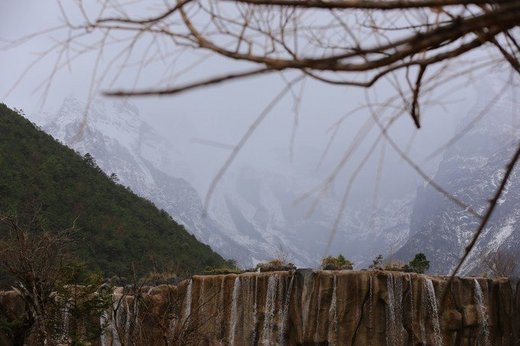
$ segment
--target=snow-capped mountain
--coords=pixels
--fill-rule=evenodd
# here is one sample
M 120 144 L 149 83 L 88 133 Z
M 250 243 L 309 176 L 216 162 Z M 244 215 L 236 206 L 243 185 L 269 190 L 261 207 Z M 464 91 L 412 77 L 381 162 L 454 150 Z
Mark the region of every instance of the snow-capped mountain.
M 87 116 L 83 116 L 86 106 L 72 98 L 67 98 L 62 105 L 55 117 L 44 119 L 43 129 L 65 144 L 73 148 L 83 155 L 89 153 L 94 157 L 99 167 L 108 175 L 115 173 L 119 182 L 128 187 L 135 193 L 150 200 L 158 207 L 169 213 L 172 217 L 200 240 L 208 244 L 226 258 L 234 258 L 245 264 L 251 264 L 249 252 L 222 232 L 221 226 L 210 217 L 204 216 L 202 203 L 196 190 L 184 179 L 175 177 L 168 173 L 173 171 L 180 175 L 189 174 L 189 169 L 183 165 L 182 157 L 166 139 L 162 137 L 141 118 L 137 108 L 126 102 L 107 102 L 100 100 L 92 103 Z
M 144 121 L 136 108 L 127 102 L 95 101 L 91 106 L 87 117 L 83 116 L 86 106 L 69 97 L 55 116 L 40 122 L 46 131 L 83 154 L 89 152 L 107 174 L 116 173 L 120 182 L 166 211 L 200 240 L 208 244 L 225 257 L 237 259 L 243 267 L 284 255 L 300 266 L 317 266 L 325 251 L 342 197 L 333 191 L 322 196 L 309 216 L 312 199 L 296 203 L 302 195 L 316 185 L 317 179 L 301 168 L 256 166 L 246 160 L 236 163 L 217 186 L 206 218 L 199 194 L 187 180 L 194 175 L 185 157 L 189 152 L 176 151 L 174 146 Z M 419 188 L 415 196 L 409 193 L 402 196 L 385 197 L 376 210 L 368 203 L 354 198 L 348 205 L 334 237 L 329 254 L 344 254 L 359 267 L 366 266 L 378 254 L 389 255 L 394 254 L 394 258 L 409 261 L 417 252 L 424 252 L 431 261 L 431 272 L 448 273 L 457 262 L 479 223 L 478 219 L 454 204 L 429 185 Z M 517 106 L 512 95 L 506 92 L 496 101 L 495 96 L 502 86 L 483 85 L 478 96 L 478 101 L 458 130 L 465 133 L 445 151 L 434 180 L 464 202 L 482 214 L 500 181 L 505 165 L 511 156 L 519 137 L 513 114 Z M 520 234 L 516 231 L 520 213 L 520 182 L 516 170 L 497 209 L 471 257 L 463 268 L 464 274 L 477 270 L 483 257 L 499 248 L 520 251 Z M 366 186 L 367 191 L 372 191 L 372 186 Z
M 203 217 L 203 208 L 199 194 L 183 177 L 189 177 L 192 172 L 183 159 L 183 153 L 177 152 L 167 139 L 157 133 L 140 115 L 137 109 L 127 102 L 109 102 L 100 100 L 92 103 L 87 117 L 83 116 L 86 109 L 85 105 L 69 97 L 64 102 L 56 115 L 39 122 L 46 131 L 82 154 L 90 153 L 107 174 L 116 173 L 121 184 L 129 187 L 136 193 L 147 198 L 167 212 L 200 240 L 208 244 L 226 258 L 237 259 L 244 267 L 283 255 L 300 266 L 317 266 L 323 256 L 337 214 L 341 196 L 327 194 L 320 199 L 314 212 L 308 216 L 311 201 L 295 204 L 296 200 L 316 183 L 298 170 L 277 172 L 244 164 L 226 174 L 217 188 L 207 217 Z M 412 196 L 406 196 L 398 200 L 387 201 L 377 212 L 368 213 L 372 206 L 354 202 L 346 209 L 329 254 L 344 254 L 358 265 L 366 265 L 377 253 L 387 254 L 403 245 L 408 235 Z
M 210 212 L 232 234 L 232 238 L 252 249 L 252 256 L 257 259 L 276 257 L 280 251 L 285 252 L 296 264 L 314 267 L 318 265 L 325 254 L 328 241 L 337 215 L 341 197 L 333 194 L 322 196 L 317 203 L 313 212 L 309 215 L 312 199 L 297 203 L 299 197 L 313 186 L 311 180 L 304 174 L 299 175 L 292 172 L 279 173 L 246 166 L 229 175 L 219 187 Z M 406 241 L 409 228 L 408 222 L 411 210 L 412 195 L 402 200 L 394 200 L 387 203 L 375 213 L 367 213 L 371 206 L 354 204 L 344 211 L 344 215 L 333 239 L 329 254 L 345 254 L 358 266 L 364 266 L 378 253 L 388 254 L 393 249 L 397 249 Z
M 482 84 L 478 93 L 478 101 L 460 126 L 458 133 L 465 133 L 447 149 L 441 162 L 434 180 L 459 199 L 483 215 L 488 205 L 488 201 L 494 194 L 504 173 L 505 166 L 512 156 L 518 144 L 519 134 L 514 112 L 518 107 L 510 93 L 503 91 L 497 101 L 495 95 L 500 92 L 501 85 L 493 84 Z M 458 262 L 479 224 L 480 220 L 454 204 L 429 185 L 418 190 L 410 224 L 411 234 L 405 245 L 397 251 L 396 257 L 405 260 L 412 258 L 415 253 L 424 252 L 431 262 L 431 271 L 435 273 L 449 273 Z M 462 274 L 480 270 L 481 260 L 499 248 L 520 253 L 520 235 L 518 231 L 520 216 L 520 180 L 517 166 L 488 225 L 485 229 L 476 247 L 462 268 Z

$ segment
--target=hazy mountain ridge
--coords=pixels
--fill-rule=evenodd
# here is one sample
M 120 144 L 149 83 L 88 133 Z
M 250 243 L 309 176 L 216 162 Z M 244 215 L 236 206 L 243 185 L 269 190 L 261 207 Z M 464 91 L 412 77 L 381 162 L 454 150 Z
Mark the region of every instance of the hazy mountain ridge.
M 173 171 L 185 173 L 187 169 L 182 164 L 180 157 L 166 139 L 157 134 L 154 129 L 141 119 L 138 110 L 126 102 L 117 102 L 111 103 L 100 101 L 93 102 L 86 118 L 81 117 L 86 106 L 72 98 L 67 98 L 54 118 L 42 125 L 45 130 L 82 154 L 89 153 L 94 157 L 97 163 L 108 175 L 115 173 L 120 183 L 128 187 L 137 194 L 148 199 L 167 212 L 178 222 L 184 225 L 188 231 L 196 236 L 199 240 L 212 245 L 215 250 L 225 256 L 234 258 L 245 264 L 250 264 L 249 258 L 245 249 L 221 232 L 221 226 L 209 217 L 205 217 L 202 204 L 196 190 L 184 179 L 174 177 L 165 173 Z
M 341 196 L 328 194 L 319 199 L 313 212 L 309 214 L 313 199 L 298 202 L 302 192 L 309 190 L 312 185 L 305 179 L 295 179 L 272 172 L 242 168 L 235 176 L 231 176 L 220 186 L 211 211 L 226 228 L 233 231 L 240 240 L 252 247 L 260 254 L 267 253 L 275 256 L 280 249 L 287 253 L 292 260 L 302 265 L 316 267 L 324 255 L 338 211 Z M 344 253 L 359 266 L 365 266 L 378 253 L 388 254 L 388 249 L 396 249 L 403 245 L 407 237 L 409 229 L 408 221 L 411 211 L 411 201 L 413 196 L 405 196 L 404 200 L 393 200 L 381 205 L 375 213 L 366 212 L 373 209 L 371 205 L 358 205 L 352 202 L 345 211 L 335 235 L 329 253 L 334 254 Z
M 493 196 L 504 173 L 504 168 L 512 156 L 519 137 L 510 113 L 514 106 L 511 95 L 505 94 L 493 105 L 490 111 L 470 128 L 469 123 L 485 109 L 494 96 L 493 86 L 482 86 L 477 103 L 460 125 L 459 131 L 465 131 L 464 136 L 446 150 L 434 179 L 447 190 L 482 214 L 488 206 L 488 199 Z M 406 244 L 396 252 L 397 257 L 407 261 L 414 253 L 424 252 L 432 263 L 432 271 L 438 273 L 446 273 L 452 270 L 478 227 L 480 220 L 458 207 L 430 186 L 425 186 L 418 191 L 411 219 L 411 235 Z M 516 231 L 520 217 L 520 185 L 518 167 L 513 173 L 496 210 L 472 254 L 463 267 L 463 273 L 468 273 L 479 268 L 481 259 L 502 246 L 508 250 L 520 251 L 520 237 Z
M 174 272 L 179 274 L 200 272 L 207 266 L 224 265 L 224 259 L 207 246 L 198 241 L 166 213 L 161 211 L 150 202 L 136 195 L 112 180 L 88 157 L 82 157 L 69 148 L 61 144 L 16 112 L 0 103 L 0 181 L 0 214 L 15 215 L 22 226 L 41 217 L 44 229 L 53 232 L 69 228 L 73 223 L 77 228 L 71 237 L 77 240 L 70 243 L 71 249 L 78 258 L 84 261 L 88 269 L 102 272 L 105 277 L 111 277 L 115 275 L 129 277 L 133 274 L 144 275 L 157 270 Z M 1 225 L 2 237 L 7 234 L 5 225 Z M 7 278 L 0 273 L 0 282 Z
M 304 193 L 316 183 L 303 174 L 295 176 L 299 171 L 278 173 L 265 169 L 254 168 L 246 165 L 227 173 L 217 187 L 207 217 L 203 217 L 203 207 L 197 191 L 185 180 L 177 177 L 189 175 L 189 169 L 183 165 L 182 155 L 174 150 L 168 140 L 162 137 L 141 118 L 137 109 L 124 102 L 92 102 L 88 117 L 82 117 L 86 106 L 75 100 L 67 98 L 55 117 L 41 121 L 44 129 L 81 153 L 90 152 L 107 174 L 116 173 L 121 183 L 140 195 L 149 199 L 183 225 L 200 240 L 209 244 L 218 252 L 228 258 L 235 258 L 243 265 L 248 266 L 283 254 L 300 266 L 316 266 L 325 254 L 326 245 L 337 216 L 340 196 L 329 193 L 320 199 L 314 212 L 309 216 L 310 201 L 294 203 Z M 342 253 L 359 265 L 365 265 L 378 253 L 388 254 L 389 250 L 399 248 L 407 238 L 412 195 L 399 200 L 386 201 L 380 204 L 377 212 L 366 213 L 374 206 L 350 203 L 334 238 L 330 252 L 335 254 Z

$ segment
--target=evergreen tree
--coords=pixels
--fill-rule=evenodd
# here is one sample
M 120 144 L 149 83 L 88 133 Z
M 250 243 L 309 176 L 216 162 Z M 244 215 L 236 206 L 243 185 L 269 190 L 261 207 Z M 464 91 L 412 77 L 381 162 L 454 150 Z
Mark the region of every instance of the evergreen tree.
M 425 273 L 429 268 L 430 267 L 430 263 L 427 259 L 425 255 L 422 253 L 417 253 L 412 261 L 410 261 L 407 267 L 408 271 L 409 271 L 421 274 Z

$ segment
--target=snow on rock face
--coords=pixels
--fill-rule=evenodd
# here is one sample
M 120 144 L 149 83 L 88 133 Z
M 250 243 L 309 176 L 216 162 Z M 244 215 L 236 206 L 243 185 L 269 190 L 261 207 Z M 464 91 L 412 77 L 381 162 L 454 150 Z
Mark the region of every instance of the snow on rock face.
M 171 172 L 175 172 L 182 176 L 190 173 L 183 164 L 182 158 L 167 140 L 159 135 L 155 130 L 141 119 L 137 108 L 126 102 L 112 102 L 96 101 L 92 103 L 87 117 L 83 116 L 86 106 L 74 99 L 67 97 L 55 118 L 48 120 L 42 127 L 53 136 L 82 154 L 90 153 L 95 159 L 100 168 L 109 175 L 115 172 L 120 183 L 128 187 L 137 194 L 150 200 L 158 207 L 169 213 L 172 217 L 200 240 L 210 245 L 225 258 L 234 258 L 244 264 L 251 264 L 249 252 L 222 232 L 222 226 L 210 217 L 204 217 L 203 208 L 198 192 L 184 179 L 175 177 Z
M 279 256 L 282 251 L 298 265 L 316 267 L 323 256 L 331 232 L 332 226 L 337 216 L 341 196 L 325 195 L 319 201 L 313 213 L 309 215 L 311 201 L 295 203 L 302 194 L 308 190 L 312 183 L 304 178 L 292 179 L 285 175 L 265 170 L 244 167 L 237 172 L 226 177 L 218 187 L 209 213 L 223 224 L 228 231 L 233 233 L 233 238 L 249 246 L 256 259 L 267 259 Z M 330 250 L 331 255 L 344 254 L 358 266 L 365 266 L 379 253 L 387 254 L 388 249 L 397 248 L 406 242 L 409 227 L 408 222 L 411 210 L 411 196 L 406 196 L 401 200 L 393 200 L 375 213 L 373 219 L 367 210 L 372 210 L 370 205 L 356 205 L 345 210 Z
M 241 265 L 248 266 L 283 255 L 298 265 L 316 267 L 323 256 L 332 227 L 337 216 L 341 196 L 327 195 L 320 200 L 313 214 L 308 216 L 310 202 L 295 204 L 296 200 L 314 184 L 303 174 L 297 176 L 244 166 L 225 175 L 215 192 L 208 216 L 204 217 L 200 196 L 188 181 L 180 177 L 189 178 L 190 174 L 181 153 L 142 119 L 137 108 L 126 102 L 113 102 L 96 101 L 92 103 L 87 117 L 83 116 L 86 107 L 75 99 L 67 98 L 54 118 L 46 120 L 42 125 L 45 130 L 82 154 L 89 152 L 107 174 L 116 173 L 121 184 L 130 187 L 135 193 L 148 199 L 167 212 L 200 240 L 208 244 L 226 258 L 235 258 Z M 331 254 L 344 254 L 360 267 L 368 264 L 375 255 L 400 247 L 408 238 L 412 196 L 405 196 L 400 200 L 387 201 L 382 208 L 372 215 L 366 212 L 373 209 L 371 205 L 351 205 L 345 212 L 331 248 Z
M 504 94 L 498 102 L 494 103 L 489 112 L 471 127 L 467 125 L 484 110 L 495 95 L 482 91 L 477 103 L 462 123 L 459 130 L 470 128 L 463 137 L 446 150 L 434 180 L 462 201 L 482 214 L 488 207 L 488 200 L 492 197 L 499 185 L 504 174 L 504 168 L 512 156 L 519 137 L 518 131 L 511 125 L 513 121 L 511 111 L 514 107 L 511 95 Z M 418 191 L 411 219 L 411 237 L 397 252 L 395 257 L 408 261 L 416 252 L 424 252 L 430 261 L 432 273 L 449 273 L 455 266 L 478 226 L 480 220 L 458 207 L 430 186 L 425 186 Z M 511 251 L 520 252 L 520 236 L 517 231 L 520 218 L 520 184 L 518 167 L 513 173 L 499 201 L 498 206 L 475 248 L 463 267 L 461 273 L 466 274 L 482 270 L 481 263 L 482 258 L 499 248 Z

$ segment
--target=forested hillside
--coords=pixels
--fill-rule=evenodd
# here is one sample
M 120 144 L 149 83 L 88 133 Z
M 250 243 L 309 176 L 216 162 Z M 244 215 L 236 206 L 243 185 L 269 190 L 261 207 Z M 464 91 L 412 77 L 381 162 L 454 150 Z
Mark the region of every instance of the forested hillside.
M 152 271 L 170 271 L 188 273 L 198 272 L 207 266 L 219 266 L 225 261 L 208 246 L 201 243 L 173 220 L 166 212 L 158 210 L 151 202 L 137 196 L 129 190 L 117 183 L 117 178 L 105 175 L 97 166 L 94 159 L 88 155 L 82 157 L 67 147 L 59 143 L 16 112 L 0 103 L 0 212 L 14 214 L 23 217 L 39 210 L 49 230 L 69 228 L 75 220 L 78 230 L 74 244 L 77 255 L 88 264 L 89 269 L 102 271 L 105 276 L 120 275 L 125 276 L 130 275 L 133 265 L 141 275 Z

